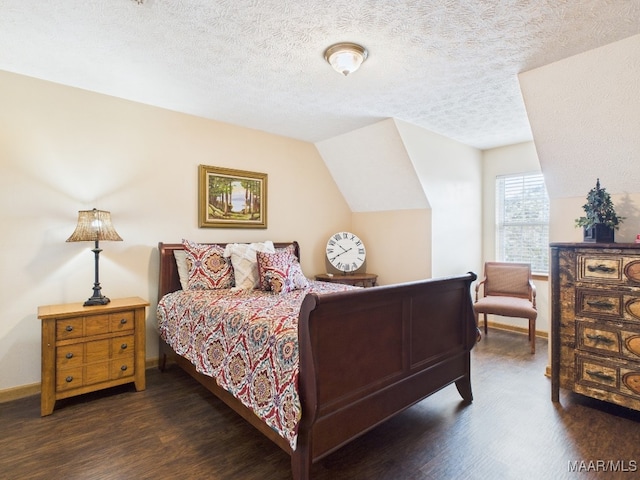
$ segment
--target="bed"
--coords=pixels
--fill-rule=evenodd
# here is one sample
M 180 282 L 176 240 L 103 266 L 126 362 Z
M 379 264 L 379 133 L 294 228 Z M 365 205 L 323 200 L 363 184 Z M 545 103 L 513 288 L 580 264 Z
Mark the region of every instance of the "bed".
M 160 369 L 164 370 L 168 359 L 172 360 L 291 456 L 292 475 L 295 480 L 308 479 L 311 465 L 381 423 L 444 387 L 455 384 L 465 403 L 473 400 L 470 377 L 470 352 L 478 339 L 470 292 L 471 283 L 477 278 L 474 273 L 464 275 L 370 288 L 348 288 L 328 293 L 321 288 L 314 294 L 312 288 L 297 292 L 300 304 L 295 320 L 297 335 L 297 364 L 295 381 L 300 414 L 296 420 L 294 437 L 284 435 L 262 418 L 228 387 L 224 388 L 197 362 L 193 363 L 185 352 L 176 353 L 167 340 L 160 336 Z M 173 252 L 185 249 L 183 243 L 162 243 L 158 245 L 160 259 L 158 301 L 180 295 L 181 285 Z M 295 242 L 274 244 L 277 249 L 290 249 L 299 260 L 299 245 Z

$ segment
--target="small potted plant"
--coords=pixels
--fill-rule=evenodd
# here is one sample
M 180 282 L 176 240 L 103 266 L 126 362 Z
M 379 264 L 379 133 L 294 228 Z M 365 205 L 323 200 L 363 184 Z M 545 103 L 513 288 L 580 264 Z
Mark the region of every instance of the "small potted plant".
M 600 182 L 598 177 L 595 188 L 591 189 L 587 196 L 587 202 L 583 207 L 586 215 L 576 219 L 576 227 L 583 227 L 585 242 L 608 243 L 614 243 L 614 231 L 618 229 L 624 218 L 616 214 L 613 203 L 608 192 L 603 188 L 600 187 Z

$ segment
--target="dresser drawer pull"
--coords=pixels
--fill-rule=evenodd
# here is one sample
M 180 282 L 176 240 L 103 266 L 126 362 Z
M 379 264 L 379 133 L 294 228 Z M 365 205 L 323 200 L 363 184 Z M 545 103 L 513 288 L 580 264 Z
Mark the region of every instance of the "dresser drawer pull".
M 73 358 L 74 354 L 71 352 L 70 352 L 65 355 L 67 359 L 69 359 Z
M 121 367 L 121 371 L 126 371 L 128 367 L 126 366 L 128 365 L 122 365 Z
M 614 308 L 614 304 L 608 301 L 600 300 L 596 301 L 587 301 L 587 304 L 592 307 L 602 309 L 610 309 Z
M 589 376 L 597 378 L 603 380 L 612 382 L 615 381 L 615 378 L 600 371 L 598 371 L 586 370 L 586 372 Z
M 601 343 L 607 344 L 611 344 L 615 343 L 615 340 L 613 340 L 608 337 L 599 334 L 595 335 L 591 334 L 587 334 L 586 337 L 591 340 L 593 340 L 596 344 Z
M 128 346 L 127 343 L 123 343 L 122 345 L 121 343 L 121 349 L 123 350 L 127 349 Z
M 67 376 L 65 379 L 65 380 L 67 383 L 71 383 L 73 380 L 73 376 Z
M 127 319 L 126 318 L 122 318 L 120 321 L 120 324 L 125 325 L 127 323 Z
M 71 325 L 67 325 L 65 329 L 68 332 L 72 332 L 73 330 L 73 326 Z
M 595 266 L 590 265 L 586 268 L 591 272 L 594 272 L 611 273 L 615 271 L 615 268 L 611 267 L 607 267 L 607 266 L 603 264 L 599 264 Z

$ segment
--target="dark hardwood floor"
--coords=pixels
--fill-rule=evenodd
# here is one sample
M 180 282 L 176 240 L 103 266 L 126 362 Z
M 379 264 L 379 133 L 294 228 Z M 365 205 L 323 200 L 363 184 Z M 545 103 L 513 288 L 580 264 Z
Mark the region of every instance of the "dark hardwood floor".
M 537 354 L 531 356 L 525 335 L 492 329 L 473 352 L 472 368 L 474 403 L 464 406 L 454 386 L 447 387 L 312 466 L 313 480 L 344 479 L 483 479 L 635 479 L 639 472 L 603 472 L 596 462 L 616 462 L 620 470 L 640 470 L 640 414 L 563 391 L 560 404 L 551 403 L 549 379 L 543 375 L 547 364 L 546 341 L 538 339 Z M 0 479 L 229 479 L 282 480 L 290 478 L 289 457 L 174 365 L 163 374 L 155 369 L 147 371 L 147 391 L 136 393 L 131 385 L 57 402 L 53 416 L 39 417 L 39 395 L 0 404 Z

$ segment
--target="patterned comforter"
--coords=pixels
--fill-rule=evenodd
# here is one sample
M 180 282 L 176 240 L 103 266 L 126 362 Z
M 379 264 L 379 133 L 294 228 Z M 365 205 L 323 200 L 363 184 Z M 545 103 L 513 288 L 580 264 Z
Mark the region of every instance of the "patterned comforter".
M 160 335 L 173 350 L 193 363 L 198 371 L 216 379 L 218 385 L 230 392 L 289 443 L 295 451 L 298 425 L 301 415 L 301 407 L 298 394 L 298 344 L 297 327 L 299 310 L 306 294 L 312 291 L 319 294 L 355 288 L 349 286 L 323 282 L 310 281 L 310 287 L 280 295 L 258 290 L 237 290 L 233 289 L 177 291 L 164 296 L 158 304 L 157 316 Z

